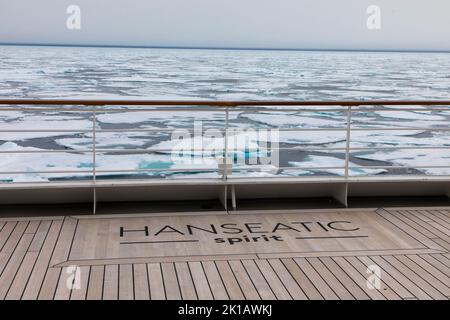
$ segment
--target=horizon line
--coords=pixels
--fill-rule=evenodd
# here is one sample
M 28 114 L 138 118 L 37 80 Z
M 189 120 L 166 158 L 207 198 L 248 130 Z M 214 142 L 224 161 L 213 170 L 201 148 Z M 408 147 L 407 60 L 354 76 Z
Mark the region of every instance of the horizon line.
M 157 49 L 205 50 L 225 50 L 248 51 L 309 51 L 313 52 L 318 51 L 341 52 L 381 52 L 404 53 L 450 53 L 450 50 L 440 50 L 430 49 L 431 50 L 422 49 L 355 49 L 321 48 L 323 49 L 315 48 L 270 48 L 240 47 L 198 46 L 156 46 L 134 45 L 99 45 L 77 44 L 56 44 L 34 43 L 0 43 L 0 46 L 24 46 L 47 47 L 74 47 L 97 48 L 114 48 Z

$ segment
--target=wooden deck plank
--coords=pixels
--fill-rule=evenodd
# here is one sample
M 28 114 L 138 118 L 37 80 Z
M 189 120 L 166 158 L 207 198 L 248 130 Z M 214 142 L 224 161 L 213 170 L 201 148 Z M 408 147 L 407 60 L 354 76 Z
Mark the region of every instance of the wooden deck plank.
M 322 257 L 318 259 L 320 259 L 325 265 L 342 284 L 352 295 L 355 299 L 360 300 L 364 300 L 369 299 L 369 297 L 352 278 L 348 274 L 344 272 L 340 266 L 330 257 Z
M 77 220 L 76 220 L 67 216 L 64 220 L 61 232 L 58 241 L 51 258 L 50 264 L 51 266 L 68 260 L 73 239 L 77 223 Z
M 418 213 L 412 210 L 411 210 L 409 211 L 398 211 L 398 213 L 404 218 L 402 219 L 408 220 L 411 224 L 415 226 L 416 229 L 428 237 L 432 239 L 435 238 L 440 238 L 446 241 L 450 241 L 450 237 L 444 233 L 438 230 L 432 226 L 428 223 L 423 223 L 424 221 L 418 218 L 417 214 Z
M 161 264 L 157 263 L 150 263 L 152 264 L 147 264 L 148 274 L 150 293 L 150 298 L 153 300 L 165 300 L 166 298 L 165 290 L 162 273 Z
M 437 236 L 425 228 L 424 227 L 425 224 L 420 222 L 418 223 L 412 216 L 408 211 L 397 210 L 395 211 L 390 211 L 393 215 L 400 219 L 401 221 L 410 226 L 420 233 L 424 235 L 425 237 L 430 239 L 434 238 L 438 237 Z
M 125 264 L 123 265 L 119 265 L 119 300 L 133 300 L 134 298 L 134 293 L 133 270 L 133 265 L 129 264 Z
M 41 222 L 40 220 L 31 220 L 33 221 L 29 221 L 29 223 L 24 233 L 32 234 L 36 233 L 37 230 Z
M 38 259 L 34 267 L 30 277 L 29 282 L 23 296 L 23 299 L 30 300 L 34 300 L 38 298 L 41 287 L 46 273 L 49 266 L 50 257 L 53 252 L 54 247 L 57 241 L 62 224 L 61 220 L 57 221 L 53 221 L 43 245 L 39 253 Z
M 444 219 L 450 219 L 450 210 L 434 210 L 432 211 L 436 211 L 440 214 L 444 216 Z
M 444 254 L 431 254 L 431 256 L 446 266 L 449 266 L 450 264 L 450 259 Z
M 63 220 L 64 218 L 64 216 L 39 216 L 27 215 L 23 215 L 25 216 L 10 217 L 4 218 L 0 217 L 0 221 L 3 222 L 7 222 L 14 221 L 12 222 L 27 221 L 32 221 L 36 220 L 40 221 L 49 220 Z
M 328 285 L 317 271 L 313 267 L 307 260 L 306 258 L 295 258 L 294 260 L 300 268 L 315 286 L 323 297 L 327 300 L 338 300 L 339 298 L 335 293 Z
M 245 299 L 244 295 L 227 261 L 216 261 L 216 266 L 222 280 L 227 291 L 228 295 L 231 300 L 241 300 Z
M 62 222 L 62 226 L 59 233 L 58 238 L 50 258 L 49 266 L 51 267 L 59 262 L 66 261 L 69 255 L 76 224 L 76 220 L 66 216 Z M 45 300 L 53 299 L 53 294 L 57 291 L 58 283 L 61 273 L 61 268 L 49 268 L 46 273 L 42 284 L 42 288 L 38 298 Z M 79 271 L 88 271 L 88 275 L 90 269 L 82 268 L 80 267 Z M 87 291 L 87 287 L 81 290 Z M 83 301 L 86 297 L 84 295 Z M 73 295 L 73 289 L 71 295 Z M 78 295 L 76 295 L 78 301 Z
M 415 297 L 403 284 L 399 282 L 395 276 L 398 273 L 394 273 L 391 277 L 391 274 L 386 271 L 388 270 L 383 269 L 383 265 L 378 265 L 380 264 L 373 260 L 368 256 L 354 258 L 362 262 L 365 267 L 374 266 L 379 266 L 381 269 L 381 278 L 382 282 L 386 283 L 391 289 L 403 299 L 410 299 Z M 386 269 L 390 269 L 392 267 L 388 266 L 390 267 Z M 397 271 L 394 268 L 393 270 Z
M 187 262 L 175 262 L 175 268 L 180 289 L 181 293 L 182 300 L 196 300 L 197 296 L 196 292 L 189 268 Z
M 417 264 L 423 269 L 422 273 L 427 273 L 431 275 L 443 283 L 446 287 L 450 287 L 450 274 L 448 271 L 450 268 L 447 268 L 447 273 L 443 272 L 437 268 L 435 266 L 436 263 L 434 264 L 427 261 L 423 256 L 411 255 L 407 255 L 408 258 L 413 261 Z
M 379 256 L 370 257 L 376 265 L 378 265 L 385 273 L 389 274 L 392 278 L 396 279 L 416 298 L 423 300 L 428 300 L 432 299 L 428 294 L 407 277 L 391 263 Z
M 58 284 L 61 274 L 62 268 L 49 268 L 45 274 L 41 289 L 38 296 L 38 300 L 50 300 L 54 299 Z
M 262 274 L 253 260 L 243 260 L 242 263 L 258 293 L 258 294 L 262 300 L 275 300 L 276 298 L 265 278 Z
M 412 215 L 413 216 L 415 221 L 418 223 L 422 220 L 424 222 L 423 226 L 428 230 L 434 234 L 439 237 L 442 237 L 448 240 L 449 236 L 450 236 L 449 231 L 441 222 L 436 222 L 434 217 L 430 216 L 425 210 L 408 210 L 408 213 Z
M 432 215 L 436 217 L 442 221 L 446 221 L 448 224 L 448 222 L 450 218 L 445 212 L 444 210 L 432 209 L 433 208 L 425 210 Z
M 214 261 L 203 261 L 201 263 L 203 268 L 210 288 L 211 288 L 211 292 L 215 300 L 229 300 L 230 298 L 228 295 L 227 291 Z
M 285 288 L 286 288 L 293 299 L 298 300 L 304 300 L 308 299 L 306 295 L 286 268 L 282 262 L 278 259 L 269 259 L 268 261 L 277 275 L 278 275 Z
M 372 289 L 368 287 L 367 282 L 367 278 L 363 276 L 361 272 L 359 271 L 343 257 L 333 257 L 332 259 L 342 270 L 346 270 L 343 273 L 347 274 L 360 289 L 371 299 L 376 300 L 386 300 L 385 296 L 381 292 L 376 289 Z
M 71 291 L 71 295 L 70 299 L 73 300 L 86 300 L 89 282 L 90 280 L 90 275 L 91 267 L 87 266 L 81 266 L 83 267 L 79 267 L 80 277 L 80 286 L 75 288 Z
M 162 263 L 161 265 L 166 296 L 167 300 L 181 300 L 182 298 L 180 289 L 177 276 L 176 273 L 174 263 Z
M 377 215 L 378 214 L 398 227 L 404 232 L 420 242 L 426 247 L 435 249 L 442 250 L 442 247 L 438 245 L 428 237 L 423 234 L 413 227 L 415 225 L 410 222 L 406 222 L 398 216 L 399 214 L 392 210 L 387 211 L 383 209 L 377 211 Z
M 15 228 L 18 222 L 14 221 L 9 221 L 11 222 L 5 222 L 0 232 L 0 251 L 2 251 L 5 244 L 9 238 L 11 234 Z
M 324 280 L 328 284 L 329 284 L 334 293 L 341 299 L 346 300 L 353 300 L 355 299 L 351 293 L 347 290 L 337 278 L 323 263 L 319 258 L 307 258 L 307 260 L 312 266 L 315 270 Z
M 11 285 L 25 257 L 28 248 L 33 238 L 33 234 L 24 234 L 20 239 L 18 244 L 7 263 L 1 274 L 0 279 L 0 300 L 3 300 L 6 296 Z
M 433 210 L 420 210 L 419 213 L 425 216 L 430 220 L 440 225 L 446 231 L 442 231 L 447 234 L 450 230 L 450 218 L 443 218 L 437 211 Z
M 190 269 L 193 282 L 196 290 L 197 296 L 199 300 L 213 300 L 213 297 L 210 286 L 201 262 L 188 262 L 189 269 Z
M 103 299 L 108 300 L 117 300 L 119 296 L 119 266 L 117 265 L 106 265 L 105 268 L 104 274 L 103 295 Z
M 448 277 L 450 277 L 450 264 L 445 264 L 439 260 L 434 257 L 430 255 L 421 255 L 419 256 L 430 264 Z
M 0 276 L 2 275 L 9 261 L 20 241 L 29 222 L 27 221 L 22 221 L 17 224 L 0 252 Z
M 30 275 L 33 267 L 36 261 L 38 256 L 38 252 L 27 252 L 23 261 L 20 267 L 17 272 L 16 276 L 10 288 L 6 297 L 7 300 L 16 300 L 21 299 L 23 293 L 26 287 Z
M 323 297 L 314 285 L 299 267 L 294 260 L 290 259 L 280 259 L 288 271 L 309 299 L 314 300 L 323 300 Z
M 103 266 L 92 266 L 91 268 L 88 287 L 87 296 L 86 300 L 101 300 L 103 296 L 103 291 L 104 275 L 105 267 Z
M 442 294 L 410 269 L 409 267 L 396 257 L 392 256 L 384 256 L 383 259 L 390 263 L 394 267 L 406 277 L 416 284 L 433 299 L 439 299 L 446 298 Z
M 92 260 L 88 259 L 76 260 L 71 259 L 68 261 L 53 265 L 57 267 L 62 267 L 71 265 L 86 266 L 100 265 L 121 264 L 126 264 L 147 263 L 145 264 L 156 263 L 188 262 L 205 261 L 217 261 L 222 260 L 227 261 L 231 260 L 254 259 L 258 259 L 258 255 L 241 255 L 238 254 L 234 255 L 221 255 L 207 256 L 209 255 L 201 256 L 170 256 L 150 257 L 128 258 L 100 259 L 96 259 Z M 405 253 L 405 251 L 400 251 L 399 254 Z M 429 253 L 428 249 L 425 253 Z
M 430 221 L 432 222 L 428 222 L 428 225 L 436 230 L 440 231 L 441 232 L 446 235 L 445 239 L 448 243 L 449 242 L 450 236 L 450 230 L 439 223 L 434 221 Z
M 391 300 L 399 300 L 403 298 L 393 290 L 386 282 L 388 279 L 385 274 L 381 271 L 380 278 L 380 288 L 375 290 L 378 290 L 386 299 Z M 344 259 L 356 270 L 359 272 L 362 277 L 366 280 L 370 273 L 368 273 L 368 267 L 374 264 L 373 262 L 366 265 L 360 260 L 356 257 L 345 257 Z M 407 297 L 413 297 L 408 291 Z M 403 291 L 405 289 L 402 287 Z M 371 294 L 368 295 L 371 296 Z
M 435 222 L 436 220 L 436 216 L 434 216 L 426 210 L 408 210 L 406 211 L 416 215 L 418 219 L 424 222 L 424 223 L 428 223 Z
M 444 210 L 429 210 L 432 214 L 447 222 L 450 220 L 450 213 L 449 213 Z
M 232 271 L 244 295 L 245 299 L 252 300 L 260 300 L 261 298 L 258 293 L 254 285 L 247 272 L 243 266 L 241 261 L 229 261 L 229 264 Z
M 292 298 L 287 290 L 275 272 L 266 259 L 260 259 L 258 260 L 254 260 L 257 266 L 265 278 L 271 288 L 271 289 L 275 296 L 279 300 L 292 300 Z
M 30 252 L 38 252 L 40 251 L 47 236 L 49 230 L 52 223 L 52 221 L 48 220 L 41 222 L 36 232 L 32 242 L 28 250 Z
M 134 289 L 135 299 L 138 300 L 149 300 L 150 298 L 150 291 L 147 266 L 146 264 L 135 264 L 133 265 L 134 277 Z
M 395 258 L 398 260 L 409 269 L 422 279 L 434 289 L 438 291 L 442 296 L 440 297 L 437 295 L 434 297 L 439 298 L 445 298 L 445 296 L 450 296 L 450 288 L 443 283 L 437 278 L 433 276 L 431 272 L 428 271 L 416 263 L 411 259 L 405 256 L 396 256 Z
M 450 243 L 440 238 L 436 238 L 432 240 L 439 245 L 447 251 L 447 252 L 450 251 Z
M 61 269 L 59 278 L 58 283 L 54 297 L 54 300 L 69 300 L 71 295 L 71 289 L 74 283 L 77 270 L 73 268 L 75 268 L 75 266 L 71 266 L 69 267 L 65 267 Z

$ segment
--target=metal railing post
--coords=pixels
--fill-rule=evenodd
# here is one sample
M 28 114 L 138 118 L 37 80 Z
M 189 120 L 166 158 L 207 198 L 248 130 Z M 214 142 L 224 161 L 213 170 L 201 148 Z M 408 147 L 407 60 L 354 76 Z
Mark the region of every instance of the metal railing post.
M 228 178 L 228 139 L 229 119 L 229 109 L 230 108 L 226 107 L 225 112 L 226 112 L 225 125 L 224 150 L 224 154 L 223 167 L 224 165 L 223 179 L 225 182 Z
M 347 118 L 346 135 L 346 139 L 345 158 L 345 180 L 348 180 L 349 176 L 349 170 L 350 150 L 351 128 L 352 114 L 351 105 L 347 106 Z
M 93 123 L 92 148 L 92 152 L 93 172 L 93 213 L 95 216 L 97 207 L 96 182 L 96 107 L 94 104 L 93 109 L 93 115 L 92 120 L 93 118 Z

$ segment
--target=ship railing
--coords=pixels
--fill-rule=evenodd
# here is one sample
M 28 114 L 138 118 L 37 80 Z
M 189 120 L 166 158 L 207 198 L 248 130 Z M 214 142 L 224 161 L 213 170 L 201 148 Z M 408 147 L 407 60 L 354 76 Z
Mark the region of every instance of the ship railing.
M 394 145 L 378 141 L 369 141 L 364 145 L 353 145 L 353 137 L 358 133 L 389 132 L 411 132 L 410 138 L 414 138 L 414 134 L 421 133 L 438 132 L 443 136 L 450 131 L 450 123 L 442 120 L 438 126 L 429 125 L 434 121 L 423 121 L 424 125 L 410 125 L 404 121 L 396 121 L 394 116 L 372 124 L 366 121 L 360 124 L 358 115 L 376 115 L 380 112 L 411 112 L 417 115 L 424 114 L 443 115 L 450 119 L 450 101 L 251 101 L 167 101 L 145 100 L 104 100 L 0 99 L 0 113 L 20 112 L 24 115 L 56 114 L 87 115 L 91 124 L 90 128 L 38 128 L 3 128 L 0 121 L 0 141 L 9 142 L 8 133 L 61 133 L 61 135 L 88 134 L 90 139 L 85 148 L 77 149 L 48 148 L 35 150 L 26 149 L 0 149 L 0 157 L 4 158 L 14 154 L 33 154 L 68 153 L 88 155 L 91 161 L 90 165 L 79 170 L 9 170 L 0 169 L 0 202 L 2 189 L 11 190 L 15 188 L 30 189 L 49 185 L 56 186 L 61 185 L 61 181 L 29 182 L 17 182 L 1 178 L 19 175 L 63 175 L 74 180 L 73 185 L 79 185 L 80 181 L 91 186 L 94 191 L 95 203 L 97 187 L 103 184 L 120 186 L 126 180 L 140 178 L 139 185 L 152 184 L 207 184 L 206 180 L 214 181 L 225 187 L 225 196 L 220 198 L 226 203 L 229 192 L 235 208 L 235 185 L 325 182 L 336 183 L 345 186 L 345 191 L 334 192 L 341 201 L 346 204 L 348 184 L 357 181 L 388 181 L 393 182 L 416 181 L 436 181 L 444 184 L 446 189 L 450 180 L 450 158 L 443 157 L 439 164 L 427 163 L 408 165 L 399 164 L 355 165 L 352 156 L 356 153 L 366 152 L 406 150 L 420 150 L 427 153 L 450 149 L 450 142 L 439 145 L 426 145 L 417 137 L 417 143 L 399 144 Z M 199 167 L 131 168 L 106 169 L 99 167 L 98 156 L 106 154 L 144 154 L 155 153 L 170 154 L 174 149 L 154 148 L 111 148 L 99 147 L 99 135 L 110 133 L 170 134 L 181 128 L 173 126 L 162 127 L 124 128 L 100 125 L 98 115 L 133 112 L 167 112 L 174 116 L 181 112 L 189 112 L 189 119 L 195 121 L 197 112 L 221 113 L 224 118 L 213 120 L 215 128 L 223 134 L 223 143 L 218 152 L 220 159 L 216 166 Z M 277 164 L 275 175 L 245 175 L 251 171 L 264 172 L 259 165 L 253 166 L 245 164 L 240 166 L 235 164 L 236 152 L 249 152 L 247 148 L 229 150 L 230 141 L 238 132 L 248 129 L 277 131 L 280 135 L 284 132 L 308 132 L 333 133 L 342 135 L 339 148 L 328 142 L 306 143 L 300 139 L 296 144 L 292 142 L 269 146 L 270 152 L 317 152 L 323 155 L 336 153 L 335 157 L 343 160 L 340 166 L 289 166 Z M 231 114 L 242 114 L 288 115 L 295 114 L 296 118 L 301 119 L 301 114 L 306 112 L 308 118 L 321 114 L 340 114 L 338 126 L 308 125 L 297 126 L 291 121 L 289 126 L 259 125 L 252 127 L 239 127 L 230 118 Z M 410 170 L 407 174 L 360 174 L 368 169 L 397 171 Z M 179 180 L 163 178 L 178 173 L 183 177 Z M 216 173 L 208 178 L 197 178 L 199 173 Z M 436 169 L 438 174 L 423 174 L 424 170 Z M 311 174 L 299 175 L 294 171 L 303 171 Z M 160 179 L 148 179 L 148 173 Z M 192 148 L 192 153 L 206 151 Z M 184 127 L 182 129 L 192 133 L 193 129 Z M 290 171 L 295 173 L 289 175 L 282 174 Z M 70 185 L 68 178 L 63 186 Z M 334 174 L 323 175 L 334 171 Z

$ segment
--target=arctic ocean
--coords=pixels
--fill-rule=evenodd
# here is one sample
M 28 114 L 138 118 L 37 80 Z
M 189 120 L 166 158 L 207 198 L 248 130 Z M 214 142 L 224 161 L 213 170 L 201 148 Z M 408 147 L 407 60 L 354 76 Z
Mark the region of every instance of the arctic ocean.
M 4 98 L 70 99 L 225 100 L 269 100 L 273 101 L 338 100 L 448 100 L 450 91 L 450 53 L 285 51 L 116 48 L 0 46 L 0 96 Z M 93 135 L 75 130 L 89 130 L 93 127 L 89 114 L 52 111 L 33 112 L 0 110 L 0 127 L 6 132 L 0 132 L 0 151 L 37 151 L 32 153 L 2 153 L 0 159 L 1 172 L 28 172 L 24 174 L 4 174 L 0 176 L 2 182 L 40 181 L 90 178 L 85 173 L 36 173 L 40 171 L 75 171 L 92 170 L 92 154 L 76 151 L 89 149 Z M 189 170 L 183 173 L 183 168 L 196 169 L 194 165 L 177 158 L 169 151 L 152 151 L 157 149 L 166 150 L 171 148 L 170 128 L 192 128 L 194 121 L 201 121 L 204 128 L 223 128 L 224 112 L 204 111 L 195 113 L 184 109 L 179 112 L 127 112 L 124 104 L 122 113 L 99 113 L 96 123 L 100 129 L 128 129 L 117 132 L 102 132 L 97 135 L 97 148 L 121 151 L 99 153 L 96 166 L 100 170 L 125 171 L 120 173 L 98 175 L 103 178 L 138 176 L 125 170 L 142 170 L 138 177 L 174 179 L 192 177 L 218 177 L 215 173 Z M 361 131 L 352 136 L 352 147 L 379 148 L 353 153 L 350 160 L 351 175 L 422 174 L 450 174 L 450 169 L 422 168 L 427 165 L 440 166 L 450 163 L 450 131 L 433 131 L 432 128 L 449 128 L 450 110 L 425 112 L 402 110 L 370 112 L 360 112 L 354 115 L 352 125 L 373 128 L 400 125 L 407 128 L 429 128 L 429 130 L 381 131 Z M 288 128 L 292 130 L 280 133 L 280 167 L 290 169 L 280 170 L 272 166 L 243 167 L 242 171 L 232 174 L 238 176 L 264 176 L 343 175 L 343 169 L 308 169 L 308 167 L 334 167 L 343 165 L 343 152 L 326 150 L 345 147 L 345 132 L 293 131 L 293 129 L 342 127 L 346 116 L 340 112 L 316 112 L 312 108 L 310 112 L 276 111 L 255 112 L 243 111 L 230 113 L 230 126 L 237 128 Z M 421 147 L 440 146 L 438 150 L 431 153 L 426 150 L 393 150 L 388 147 Z M 199 167 L 217 167 L 216 159 L 207 157 Z M 370 169 L 363 166 L 405 166 L 411 169 Z M 23 129 L 30 130 L 52 129 L 52 132 L 10 132 Z M 149 149 L 148 153 L 132 153 L 134 148 Z M 235 157 L 251 157 L 251 152 L 238 153 Z M 133 130 L 159 128 L 162 132 Z M 46 150 L 59 150 L 54 153 L 38 153 Z M 53 132 L 59 129 L 75 132 Z

